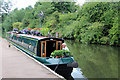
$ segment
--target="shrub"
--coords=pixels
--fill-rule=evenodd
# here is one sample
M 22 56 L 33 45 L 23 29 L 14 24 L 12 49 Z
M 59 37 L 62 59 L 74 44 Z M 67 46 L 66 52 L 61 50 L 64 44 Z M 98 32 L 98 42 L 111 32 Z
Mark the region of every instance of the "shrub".
M 11 25 L 13 25 L 13 29 L 17 29 L 20 30 L 22 25 L 22 23 L 20 22 L 16 22 Z
M 103 33 L 102 32 L 104 28 L 104 24 L 97 22 L 94 23 L 90 26 L 86 28 L 82 28 L 81 31 L 81 35 L 80 33 L 81 37 L 81 42 L 84 43 L 99 43 L 100 41 L 101 36 L 102 38 Z
M 113 26 L 109 31 L 110 43 L 110 45 L 119 45 L 120 33 L 120 31 L 118 23 L 118 18 L 116 16 L 115 22 L 114 20 Z
M 56 50 L 52 52 L 51 55 L 52 57 L 56 57 L 67 56 L 72 56 L 70 51 L 64 50 Z
M 100 43 L 103 44 L 108 44 L 109 40 L 109 38 L 105 36 L 106 37 L 102 37 L 100 40 Z

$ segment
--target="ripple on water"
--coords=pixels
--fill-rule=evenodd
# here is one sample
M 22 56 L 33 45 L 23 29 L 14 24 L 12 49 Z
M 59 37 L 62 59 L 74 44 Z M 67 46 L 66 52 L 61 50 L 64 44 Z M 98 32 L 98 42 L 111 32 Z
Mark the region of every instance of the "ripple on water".
M 71 75 L 74 79 L 77 78 L 83 78 L 85 80 L 85 77 L 83 76 L 80 68 L 73 68 L 73 73 L 72 71 Z

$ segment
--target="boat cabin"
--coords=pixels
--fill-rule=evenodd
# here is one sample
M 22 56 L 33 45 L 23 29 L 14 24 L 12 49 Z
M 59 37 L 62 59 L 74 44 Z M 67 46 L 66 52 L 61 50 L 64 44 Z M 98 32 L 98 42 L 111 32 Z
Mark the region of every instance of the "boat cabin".
M 40 47 L 39 50 L 40 48 L 40 53 L 41 53 L 40 55 L 38 50 L 38 56 L 45 57 L 50 57 L 51 53 L 55 50 L 61 50 L 62 48 L 62 43 L 63 43 L 62 39 L 52 38 L 45 38 L 41 40 L 40 41 L 40 45 L 39 43 Z

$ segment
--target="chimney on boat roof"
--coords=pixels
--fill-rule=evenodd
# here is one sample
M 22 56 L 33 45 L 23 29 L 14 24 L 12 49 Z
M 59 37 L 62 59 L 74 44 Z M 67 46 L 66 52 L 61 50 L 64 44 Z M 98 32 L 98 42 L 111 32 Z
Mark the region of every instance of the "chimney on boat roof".
M 59 37 L 59 33 L 57 32 L 56 34 L 56 38 L 58 38 Z

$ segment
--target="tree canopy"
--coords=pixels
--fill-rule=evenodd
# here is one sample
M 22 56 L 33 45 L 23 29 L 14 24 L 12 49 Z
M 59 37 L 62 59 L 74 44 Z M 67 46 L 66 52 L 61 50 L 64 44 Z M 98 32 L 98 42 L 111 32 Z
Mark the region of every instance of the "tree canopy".
M 74 39 L 83 43 L 87 43 L 87 44 L 91 43 L 100 44 L 104 44 L 115 45 L 120 46 L 120 29 L 118 23 L 118 6 L 120 3 L 118 2 L 87 2 L 81 7 L 74 2 L 36 2 L 36 5 L 35 3 L 34 8 L 30 6 L 29 6 L 24 9 L 19 9 L 21 10 L 16 9 L 10 12 L 8 17 L 7 15 L 4 16 L 3 25 L 3 30 L 7 32 L 13 30 L 14 26 L 13 24 L 15 24 L 19 22 L 21 26 L 21 29 L 28 28 L 40 28 L 40 21 L 41 19 L 41 24 L 43 28 L 49 28 L 51 34 L 56 34 L 54 33 L 58 32 L 60 33 L 60 37 Z M 41 12 L 44 14 L 42 17 L 38 16 Z

